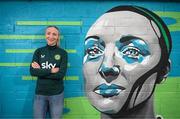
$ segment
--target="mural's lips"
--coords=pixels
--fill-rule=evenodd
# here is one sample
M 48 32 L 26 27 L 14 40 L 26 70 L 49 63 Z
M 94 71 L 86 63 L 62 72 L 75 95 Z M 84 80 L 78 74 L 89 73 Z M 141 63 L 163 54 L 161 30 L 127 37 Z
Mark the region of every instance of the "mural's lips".
M 94 92 L 98 94 L 103 96 L 104 97 L 109 98 L 107 97 L 112 97 L 118 95 L 121 91 L 125 90 L 125 88 L 121 86 L 113 84 L 110 85 L 102 84 L 98 86 L 94 89 Z

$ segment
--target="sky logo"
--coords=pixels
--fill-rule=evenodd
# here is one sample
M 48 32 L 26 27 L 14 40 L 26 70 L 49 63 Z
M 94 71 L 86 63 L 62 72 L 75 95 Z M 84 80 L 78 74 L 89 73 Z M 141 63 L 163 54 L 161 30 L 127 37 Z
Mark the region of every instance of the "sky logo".
M 56 64 L 55 62 L 55 64 L 49 63 L 47 60 L 45 63 L 41 63 L 42 70 L 43 69 L 50 69 L 55 68 Z

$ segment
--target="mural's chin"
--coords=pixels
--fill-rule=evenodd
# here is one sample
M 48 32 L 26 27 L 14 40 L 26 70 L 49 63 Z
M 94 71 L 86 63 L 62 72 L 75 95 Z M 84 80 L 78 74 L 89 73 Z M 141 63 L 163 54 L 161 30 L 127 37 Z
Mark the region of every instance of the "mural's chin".
M 104 97 L 101 95 L 96 94 L 98 93 L 92 92 L 88 94 L 88 97 L 92 105 L 93 106 L 99 111 L 104 113 L 113 114 L 118 113 L 120 111 L 124 104 L 127 96 L 124 96 L 123 92 L 122 95 L 120 94 L 116 96 L 110 97 L 106 98 L 108 97 Z

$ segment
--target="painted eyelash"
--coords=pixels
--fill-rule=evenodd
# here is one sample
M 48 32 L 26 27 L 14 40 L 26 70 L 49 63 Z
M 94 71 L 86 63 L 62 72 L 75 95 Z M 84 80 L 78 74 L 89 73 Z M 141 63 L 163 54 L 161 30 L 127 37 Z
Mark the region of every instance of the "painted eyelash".
M 123 48 L 122 51 L 123 52 L 127 51 L 128 50 L 134 50 L 138 52 L 139 52 L 141 51 L 137 48 L 128 46 L 128 47 Z
M 91 50 L 97 49 L 98 51 L 97 55 L 98 54 L 103 53 L 103 49 L 102 51 L 99 47 L 95 46 L 94 46 L 92 47 L 87 49 L 87 52 Z M 95 54 L 96 54 L 96 53 L 95 52 Z
M 122 52 L 123 55 L 126 55 L 131 58 L 139 58 L 139 54 L 141 54 L 139 49 L 138 49 L 134 47 L 127 47 L 123 49 Z M 125 53 L 129 51 L 132 50 L 133 51 L 133 55 L 132 52 L 128 54 Z M 134 54 L 134 52 L 135 52 L 135 53 Z

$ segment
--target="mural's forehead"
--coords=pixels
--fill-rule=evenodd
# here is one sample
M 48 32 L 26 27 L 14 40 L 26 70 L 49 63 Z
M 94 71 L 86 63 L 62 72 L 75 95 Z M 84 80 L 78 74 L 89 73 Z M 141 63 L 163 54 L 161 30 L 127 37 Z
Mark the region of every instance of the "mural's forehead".
M 146 42 L 155 43 L 159 43 L 159 40 L 158 42 L 157 38 L 156 34 L 155 34 L 149 19 L 142 15 L 131 11 L 119 11 L 115 12 L 112 12 L 103 14 L 91 27 L 88 32 L 86 37 L 90 36 L 94 36 L 94 35 L 98 36 L 102 38 L 106 41 L 114 39 L 118 39 L 122 37 L 123 36 L 131 35 L 132 36 L 140 37 L 143 39 L 155 39 L 153 40 L 149 40 Z
M 118 11 L 116 12 L 112 12 L 103 14 L 96 22 L 94 25 L 99 26 L 103 25 L 106 26 L 130 26 L 135 25 L 142 26 L 146 26 L 147 23 L 149 23 L 148 19 L 142 15 L 131 11 Z M 136 24 L 132 24 L 134 20 L 135 22 L 136 20 Z

